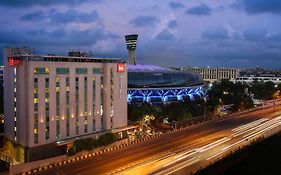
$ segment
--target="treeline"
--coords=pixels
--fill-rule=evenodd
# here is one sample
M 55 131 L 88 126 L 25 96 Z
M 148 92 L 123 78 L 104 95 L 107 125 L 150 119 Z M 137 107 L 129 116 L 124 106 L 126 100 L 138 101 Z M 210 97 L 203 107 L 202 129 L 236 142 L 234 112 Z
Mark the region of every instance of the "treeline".
M 143 103 L 139 105 L 137 104 L 129 104 L 128 107 L 128 119 L 131 121 L 135 121 L 133 122 L 140 120 L 143 116 L 148 115 L 153 115 L 155 116 L 157 120 L 162 121 L 164 118 L 171 122 L 172 121 L 179 121 L 188 119 L 199 116 L 204 115 L 204 109 L 205 103 L 203 99 L 197 99 L 192 101 L 176 102 L 172 103 L 163 105 L 164 104 L 158 105 L 152 105 L 148 103 Z

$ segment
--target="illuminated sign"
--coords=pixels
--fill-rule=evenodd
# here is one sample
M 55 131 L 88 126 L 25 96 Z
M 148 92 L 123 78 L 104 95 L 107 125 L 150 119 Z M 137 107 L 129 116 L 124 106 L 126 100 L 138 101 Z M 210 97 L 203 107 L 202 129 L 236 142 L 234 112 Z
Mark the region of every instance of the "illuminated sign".
M 9 58 L 8 59 L 8 64 L 11 66 L 19 66 L 20 64 L 20 60 L 17 60 L 12 57 L 11 57 Z
M 117 64 L 117 72 L 125 72 L 125 64 Z

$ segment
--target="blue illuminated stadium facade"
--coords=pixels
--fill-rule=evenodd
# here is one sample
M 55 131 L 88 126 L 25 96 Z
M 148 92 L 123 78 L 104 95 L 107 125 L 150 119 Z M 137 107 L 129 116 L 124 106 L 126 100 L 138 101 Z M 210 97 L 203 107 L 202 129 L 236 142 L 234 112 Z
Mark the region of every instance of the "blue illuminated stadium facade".
M 139 103 L 146 102 L 155 104 L 160 103 L 168 103 L 178 101 L 188 100 L 192 100 L 195 98 L 199 98 L 203 96 L 204 92 L 202 87 L 204 83 L 200 75 L 188 72 L 184 72 L 161 67 L 156 66 L 152 65 L 128 65 L 128 95 L 127 97 L 128 103 Z

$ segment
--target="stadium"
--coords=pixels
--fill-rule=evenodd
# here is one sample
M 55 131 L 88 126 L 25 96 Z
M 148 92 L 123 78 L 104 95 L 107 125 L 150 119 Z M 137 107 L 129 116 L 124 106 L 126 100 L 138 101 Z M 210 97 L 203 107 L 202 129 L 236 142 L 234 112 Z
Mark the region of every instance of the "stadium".
M 204 95 L 203 88 L 203 81 L 200 75 L 194 73 L 188 72 L 184 72 L 162 67 L 157 66 L 153 65 L 132 65 L 128 64 L 128 94 L 127 99 L 128 103 L 139 103 L 146 102 L 154 104 L 168 103 L 177 101 L 192 100 L 195 98 L 199 98 Z

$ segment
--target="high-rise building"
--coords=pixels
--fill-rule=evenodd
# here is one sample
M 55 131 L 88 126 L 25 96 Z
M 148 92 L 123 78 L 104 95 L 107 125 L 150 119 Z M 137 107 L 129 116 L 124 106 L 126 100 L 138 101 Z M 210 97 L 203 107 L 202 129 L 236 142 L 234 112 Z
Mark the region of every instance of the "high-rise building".
M 4 106 L 5 120 L 5 136 L 11 141 L 24 147 L 24 160 L 17 160 L 21 162 L 33 160 L 32 156 L 36 156 L 40 154 L 47 154 L 46 149 L 48 144 L 53 146 L 55 142 L 59 142 L 106 131 L 116 128 L 127 126 L 127 70 L 125 62 L 119 59 L 60 56 L 39 56 L 28 54 L 15 54 L 14 49 L 6 48 L 4 51 L 5 78 L 4 83 L 4 98 L 5 102 Z
M 136 48 L 138 36 L 137 34 L 133 34 L 131 35 L 127 35 L 125 36 L 126 44 L 128 51 L 128 64 L 134 64 L 135 66 L 136 62 Z

